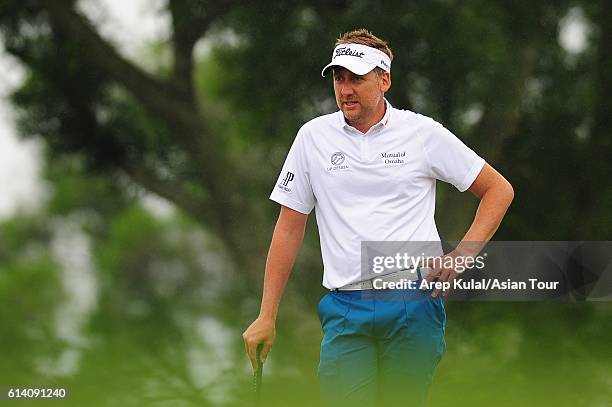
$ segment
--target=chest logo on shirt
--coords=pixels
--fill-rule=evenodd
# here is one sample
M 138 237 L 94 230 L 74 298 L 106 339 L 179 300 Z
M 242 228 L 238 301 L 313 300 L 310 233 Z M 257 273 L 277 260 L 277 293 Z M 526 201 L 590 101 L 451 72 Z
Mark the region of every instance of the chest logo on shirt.
M 405 151 L 399 152 L 400 151 L 396 152 L 385 152 L 381 153 L 381 159 L 384 160 L 384 164 L 390 165 L 395 164 L 401 164 L 405 163 L 406 152 Z
M 335 152 L 331 155 L 331 159 L 330 160 L 332 165 L 340 165 L 345 161 L 345 157 L 344 153 L 340 152 Z
M 343 152 L 337 151 L 332 154 L 330 158 L 330 163 L 333 164 L 325 169 L 329 172 L 334 171 L 345 170 L 349 168 L 348 164 L 344 164 L 346 160 L 346 156 Z

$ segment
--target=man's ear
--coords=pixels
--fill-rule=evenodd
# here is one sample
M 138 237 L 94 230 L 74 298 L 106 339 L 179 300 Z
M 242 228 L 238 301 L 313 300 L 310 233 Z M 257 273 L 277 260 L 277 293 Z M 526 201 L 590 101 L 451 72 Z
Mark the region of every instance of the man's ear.
M 380 79 L 380 89 L 383 93 L 388 91 L 391 85 L 391 75 L 390 73 L 385 71 L 381 74 Z

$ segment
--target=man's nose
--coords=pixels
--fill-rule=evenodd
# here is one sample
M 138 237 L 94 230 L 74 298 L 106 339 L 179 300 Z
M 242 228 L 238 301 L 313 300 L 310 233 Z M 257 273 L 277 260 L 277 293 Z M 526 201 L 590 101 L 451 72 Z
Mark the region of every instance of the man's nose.
M 349 95 L 353 93 L 354 93 L 353 90 L 352 86 L 349 84 L 342 84 L 341 87 L 340 92 L 341 90 L 341 95 Z

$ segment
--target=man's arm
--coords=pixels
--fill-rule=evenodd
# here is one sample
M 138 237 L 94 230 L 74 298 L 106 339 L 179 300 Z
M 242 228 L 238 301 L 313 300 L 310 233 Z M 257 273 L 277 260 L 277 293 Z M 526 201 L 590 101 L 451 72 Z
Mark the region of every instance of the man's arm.
M 503 176 L 486 162 L 483 168 L 468 190 L 481 200 L 480 201 L 475 217 L 470 227 L 451 256 L 476 256 L 497 230 L 514 196 L 514 192 L 512 186 Z M 427 279 L 430 283 L 435 277 L 440 281 L 451 281 L 459 274 L 451 269 L 434 269 Z M 439 290 L 435 289 L 432 293 L 433 298 L 438 295 Z
M 471 226 L 461 241 L 488 241 L 493 235 L 498 228 L 508 208 L 514 197 L 514 191 L 511 185 L 503 176 L 486 162 L 483 168 L 468 190 L 481 200 L 473 222 Z
M 279 217 L 275 227 L 266 262 L 262 301 L 258 318 L 248 327 L 242 335 L 249 358 L 253 367 L 256 368 L 256 349 L 258 344 L 263 343 L 263 348 L 261 354 L 262 361 L 265 360 L 274 342 L 275 336 L 275 323 L 279 305 L 284 289 L 303 239 L 308 215 L 303 214 L 282 205 Z

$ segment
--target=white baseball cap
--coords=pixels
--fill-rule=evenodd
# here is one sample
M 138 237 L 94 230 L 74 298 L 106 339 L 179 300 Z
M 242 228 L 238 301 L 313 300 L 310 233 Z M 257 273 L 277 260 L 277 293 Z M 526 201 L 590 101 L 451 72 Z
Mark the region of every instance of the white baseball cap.
M 335 66 L 341 66 L 358 75 L 365 75 L 377 66 L 385 71 L 390 73 L 391 64 L 391 60 L 387 54 L 375 48 L 360 44 L 338 44 L 335 48 L 332 54 L 332 58 L 330 63 L 324 67 L 321 73 L 323 77 Z

